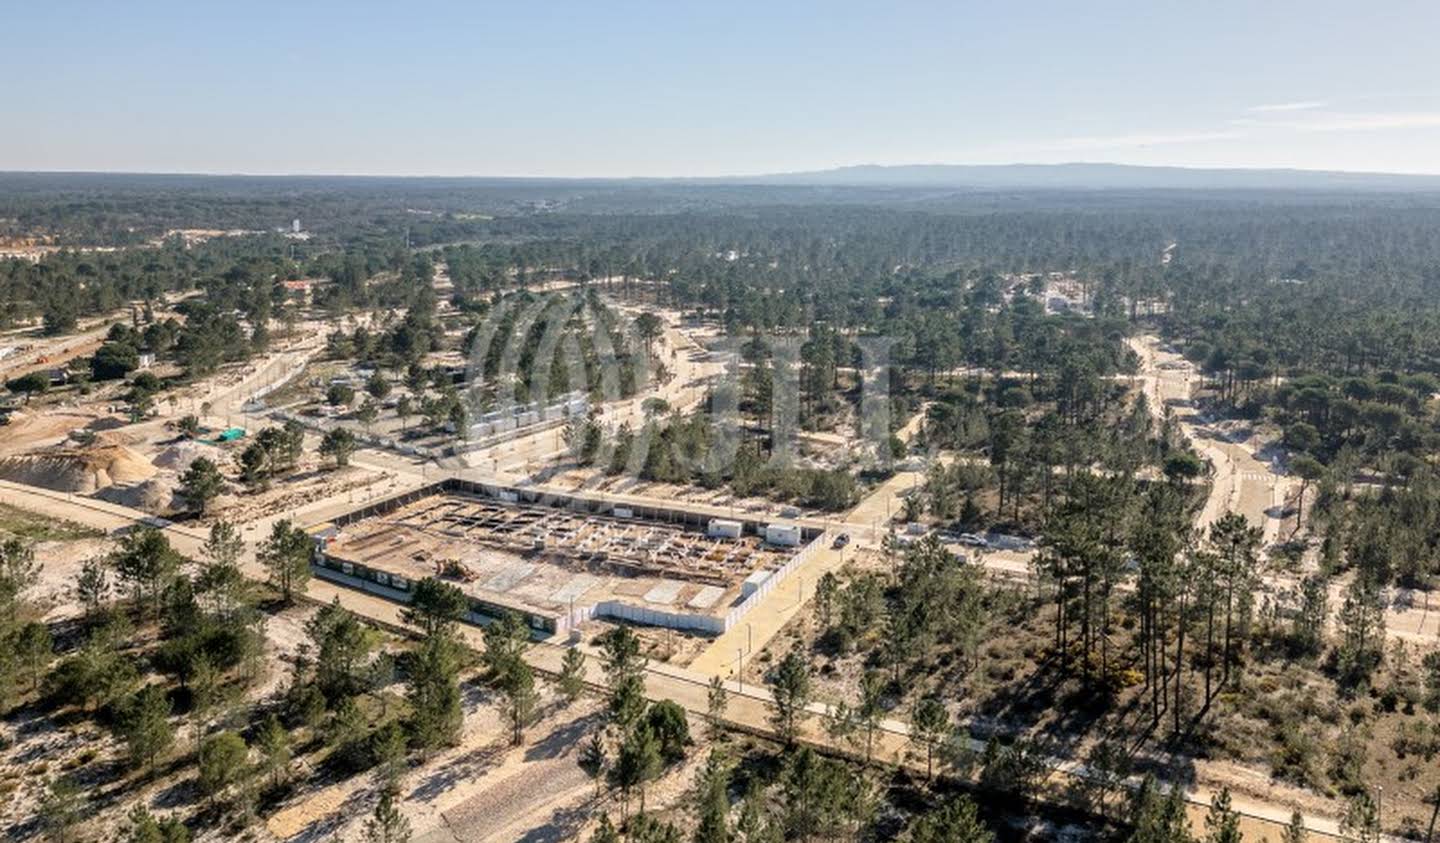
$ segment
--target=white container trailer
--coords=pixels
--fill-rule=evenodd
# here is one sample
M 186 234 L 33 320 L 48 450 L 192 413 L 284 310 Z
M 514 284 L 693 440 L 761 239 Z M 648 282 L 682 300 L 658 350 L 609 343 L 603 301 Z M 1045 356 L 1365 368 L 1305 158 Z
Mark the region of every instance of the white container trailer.
M 801 542 L 801 530 L 798 525 L 788 524 L 768 524 L 765 529 L 764 538 L 767 543 L 784 546 L 798 546 Z
M 738 538 L 742 535 L 743 525 L 738 521 L 716 518 L 712 518 L 709 522 L 707 528 L 707 535 L 716 538 Z

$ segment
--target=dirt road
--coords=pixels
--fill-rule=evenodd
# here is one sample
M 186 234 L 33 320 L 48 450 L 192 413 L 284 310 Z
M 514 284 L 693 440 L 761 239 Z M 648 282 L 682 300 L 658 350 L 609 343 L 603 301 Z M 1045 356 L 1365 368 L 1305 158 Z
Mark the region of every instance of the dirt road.
M 139 523 L 161 524 L 174 547 L 182 553 L 198 555 L 206 535 L 198 529 L 165 523 L 143 512 L 86 498 L 0 481 L 0 502 L 112 532 Z M 652 699 L 672 699 L 697 717 L 708 711 L 708 676 L 695 670 L 654 662 L 647 665 L 645 680 L 647 696 Z M 312 577 L 304 592 L 304 599 L 324 605 L 336 599 L 347 608 L 373 622 L 397 630 L 404 630 L 400 604 Z M 751 681 L 726 681 L 731 700 L 725 718 L 746 729 L 769 734 L 772 706 L 769 691 Z M 909 756 L 908 727 L 901 721 L 885 720 L 876 743 L 876 757 L 898 764 L 919 764 Z M 1237 794 L 1235 807 L 1275 833 L 1289 819 L 1289 807 L 1250 801 Z M 554 675 L 559 672 L 565 646 L 542 641 L 531 648 L 526 657 L 537 669 Z M 820 744 L 831 743 L 822 726 L 826 705 L 812 702 L 803 731 L 806 740 Z M 265 531 L 246 525 L 247 551 L 242 560 L 242 570 L 250 577 L 263 578 L 264 573 L 254 559 L 254 546 Z M 588 649 L 587 680 L 597 688 L 604 685 L 600 654 Z M 1074 761 L 1056 758 L 1047 760 L 1050 767 L 1067 778 L 1085 773 Z M 482 630 L 464 625 L 460 632 L 469 646 L 483 650 Z M 1322 818 L 1310 818 L 1306 822 L 1315 833 L 1334 834 L 1336 822 Z M 1187 796 L 1197 807 L 1208 803 L 1210 794 L 1202 789 L 1193 791 Z M 322 501 L 316 503 L 317 514 L 337 503 Z M 797 599 L 790 615 L 803 604 Z
M 1214 468 L 1211 491 L 1197 519 L 1197 527 L 1207 527 L 1227 511 L 1240 512 L 1254 525 L 1262 528 L 1266 545 L 1279 539 L 1284 501 L 1292 488 L 1293 480 L 1279 472 L 1278 466 L 1262 460 L 1242 444 L 1233 441 L 1211 425 L 1192 406 L 1192 390 L 1199 380 L 1192 367 L 1180 354 L 1165 350 L 1157 336 L 1144 335 L 1129 338 L 1128 343 L 1142 361 L 1138 378 L 1149 401 L 1149 408 L 1157 423 L 1163 421 L 1167 409 L 1172 412 L 1183 434 Z
M 130 320 L 131 311 L 128 305 L 105 316 L 90 318 L 82 321 L 75 332 L 55 337 L 42 337 L 37 329 L 0 335 L 0 348 L 14 346 L 17 350 L 0 361 L 0 382 L 20 377 L 31 372 L 59 368 L 79 357 L 93 354 L 103 343 L 105 337 L 113 324 Z M 173 305 L 185 299 L 201 295 L 198 290 L 179 295 L 169 295 L 153 309 L 156 319 L 174 318 Z
M 709 676 L 729 674 L 731 654 L 759 648 L 805 605 L 820 574 L 841 565 L 843 553 L 826 546 L 751 613 L 751 628 L 737 627 L 729 638 L 721 637 L 688 669 L 653 662 L 646 673 L 647 695 L 654 699 L 672 699 L 696 715 L 707 711 Z M 137 510 L 14 484 L 0 483 L 0 501 L 111 531 L 141 522 L 158 522 Z M 841 520 L 813 519 L 823 527 L 855 530 L 855 540 L 875 541 L 877 522 L 896 508 L 901 495 L 921 479 L 919 472 L 901 472 L 884 483 Z M 326 603 L 337 597 L 344 606 L 379 624 L 400 628 L 400 605 L 315 578 L 306 589 L 305 598 Z M 732 700 L 726 718 L 747 729 L 769 733 L 771 708 L 769 693 L 742 674 L 727 682 Z M 878 745 L 878 756 L 904 764 L 908 730 L 904 722 L 886 721 Z M 315 502 L 291 514 L 305 524 L 319 522 L 354 506 L 347 500 L 334 499 Z M 260 579 L 265 574 L 254 560 L 253 549 L 279 515 L 244 525 L 249 547 L 242 564 L 246 574 Z M 173 545 L 184 554 L 198 555 L 205 536 L 201 530 L 181 525 L 164 525 Z M 1239 810 L 1268 822 L 1283 823 L 1289 818 L 1289 807 L 1235 797 Z M 564 647 L 542 642 L 531 649 L 528 658 L 541 671 L 558 671 Z M 249 387 L 264 380 L 273 365 L 287 371 L 297 360 L 272 361 L 225 393 L 226 402 L 241 400 Z M 1152 349 L 1149 386 L 1160 396 L 1178 390 L 1173 377 L 1162 375 Z M 446 472 L 412 463 L 397 485 L 439 480 Z M 1245 475 L 1240 457 L 1216 444 L 1233 462 L 1237 493 L 1244 499 L 1244 483 L 1256 483 Z M 827 744 L 819 716 L 810 718 L 805 730 L 807 739 Z M 1072 761 L 1049 758 L 1051 768 L 1067 776 L 1084 775 Z M 381 460 L 387 465 L 408 462 L 399 456 L 365 451 L 356 460 Z M 1308 821 L 1314 831 L 1334 833 L 1335 822 L 1316 818 Z M 687 383 L 678 370 L 676 400 L 682 400 L 686 386 L 703 396 L 703 389 Z M 470 645 L 483 648 L 480 630 L 467 627 L 462 632 Z M 589 680 L 597 684 L 602 681 L 599 658 L 589 659 Z M 1207 802 L 1210 794 L 1200 789 L 1189 795 L 1197 804 Z M 472 817 L 488 815 L 486 805 L 476 805 Z M 824 713 L 824 705 L 811 705 L 812 714 Z

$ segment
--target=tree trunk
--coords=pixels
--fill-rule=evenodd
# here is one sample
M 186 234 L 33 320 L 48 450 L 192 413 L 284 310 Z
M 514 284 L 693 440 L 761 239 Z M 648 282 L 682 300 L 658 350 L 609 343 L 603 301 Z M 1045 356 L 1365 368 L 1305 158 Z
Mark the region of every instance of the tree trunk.
M 1180 730 L 1180 722 L 1183 703 L 1182 697 L 1184 677 L 1184 664 L 1183 659 L 1187 613 L 1187 602 L 1182 596 L 1177 623 L 1177 648 L 1175 660 L 1175 691 L 1173 715 L 1174 732 L 1178 734 Z
M 1228 684 L 1230 678 L 1233 614 L 1233 603 L 1234 575 L 1233 571 L 1228 579 L 1226 593 L 1226 615 L 1225 619 L 1223 653 L 1221 686 Z
M 1207 706 L 1211 699 L 1213 658 L 1214 624 L 1214 596 L 1207 598 L 1207 614 L 1205 652 L 1205 699 Z

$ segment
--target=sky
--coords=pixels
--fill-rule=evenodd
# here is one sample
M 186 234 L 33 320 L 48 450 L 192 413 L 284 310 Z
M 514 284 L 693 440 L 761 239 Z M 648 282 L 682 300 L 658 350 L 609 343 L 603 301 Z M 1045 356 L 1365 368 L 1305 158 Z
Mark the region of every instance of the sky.
M 1090 161 L 1208 167 L 1281 167 L 1440 174 L 1440 3 L 1392 0 L 1364 3 L 1325 0 L 1085 2 L 747 2 L 399 2 L 181 3 L 0 0 L 5 33 L 0 72 L 8 82 L 0 108 L 0 169 L 228 173 L 597 177 L 742 175 L 801 171 L 859 164 L 975 164 Z

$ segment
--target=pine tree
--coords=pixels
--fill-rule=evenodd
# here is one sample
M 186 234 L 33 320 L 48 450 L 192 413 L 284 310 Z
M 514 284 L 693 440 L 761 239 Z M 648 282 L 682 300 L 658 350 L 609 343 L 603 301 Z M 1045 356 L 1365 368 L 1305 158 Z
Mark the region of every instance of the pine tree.
M 173 744 L 174 730 L 168 719 L 171 712 L 171 704 L 165 692 L 157 685 L 149 685 L 133 696 L 123 708 L 119 721 L 119 728 L 125 740 L 133 763 L 152 769 L 156 761 Z
M 75 582 L 75 596 L 84 607 L 86 619 L 92 622 L 98 618 L 109 597 L 110 588 L 109 579 L 105 568 L 100 559 L 92 558 L 83 562 L 80 573 Z
M 723 680 L 718 676 L 712 676 L 710 680 L 707 695 L 707 720 L 711 738 L 715 739 L 722 733 L 722 726 L 728 704 L 728 693 Z
M 536 690 L 533 671 L 525 661 L 516 661 L 500 682 L 500 688 L 505 697 L 506 703 L 505 710 L 512 729 L 512 744 L 519 746 L 523 740 L 524 729 L 533 721 L 539 700 Z
M 363 836 L 366 843 L 408 843 L 411 837 L 411 830 L 409 822 L 400 812 L 395 803 L 395 791 L 390 788 L 384 788 L 370 818 L 365 822 Z
M 356 440 L 354 434 L 348 429 L 341 427 L 335 427 L 325 433 L 319 448 L 319 453 L 332 459 L 336 468 L 342 468 L 348 465 L 351 456 L 356 448 Z
M 409 605 L 401 612 L 405 622 L 420 629 L 425 636 L 452 635 L 461 619 L 469 608 L 469 600 L 458 587 L 428 576 L 416 583 L 411 593 Z
M 642 676 L 636 675 L 624 675 L 612 689 L 609 704 L 609 711 L 612 722 L 623 732 L 628 731 L 638 722 L 643 715 L 647 706 Z
M 765 794 L 758 782 L 752 778 L 742 801 L 739 815 L 736 826 L 736 839 L 745 843 L 780 843 L 783 836 L 777 824 L 772 822 L 765 804 Z
M 854 714 L 865 737 L 865 759 L 867 766 L 873 758 L 874 738 L 879 730 L 884 712 L 883 705 L 883 679 L 877 671 L 867 671 L 861 678 L 861 698 L 860 705 Z
M 601 731 L 597 729 L 591 733 L 590 739 L 586 743 L 582 749 L 579 764 L 582 770 L 596 782 L 597 799 L 605 780 L 608 761 L 605 744 Z
M 87 807 L 87 798 L 84 792 L 68 778 L 63 777 L 51 780 L 41 798 L 39 806 L 39 816 L 42 826 L 57 843 L 69 843 L 71 830 L 83 817 Z
M 523 619 L 515 612 L 503 611 L 483 629 L 484 649 L 480 657 L 492 682 L 503 678 L 514 664 L 522 659 L 525 647 L 530 642 L 530 632 Z
M 283 598 L 288 603 L 293 602 L 295 593 L 303 590 L 310 577 L 310 564 L 313 542 L 303 529 L 294 525 L 286 518 L 274 523 L 270 536 L 261 547 L 259 555 L 261 561 L 269 572 L 271 584 L 280 590 Z
M 248 763 L 248 748 L 241 736 L 231 731 L 222 731 L 204 739 L 198 754 L 198 781 L 203 792 L 212 798 L 220 794 L 232 785 L 242 783 L 251 773 Z
M 908 843 L 992 843 L 994 835 L 979 817 L 976 805 L 969 797 L 962 795 L 951 798 L 941 809 L 923 813 L 911 827 Z
M 1342 834 L 1361 843 L 1374 843 L 1381 839 L 1380 822 L 1377 805 L 1367 792 L 1362 792 L 1351 798 L 1341 822 L 1340 829 Z
M 610 773 L 615 786 L 620 789 L 622 796 L 622 811 L 628 811 L 629 794 L 637 787 L 640 792 L 640 814 L 645 812 L 645 785 L 659 773 L 662 763 L 660 743 L 647 723 L 642 722 L 630 730 L 622 744 Z
M 562 668 L 558 679 L 559 689 L 569 703 L 573 703 L 583 694 L 585 686 L 585 654 L 576 647 L 567 649 L 562 660 Z
M 225 481 L 214 462 L 204 457 L 198 457 L 193 461 L 185 472 L 181 475 L 179 491 L 197 515 L 203 515 L 208 504 L 225 490 Z
M 1206 843 L 1241 843 L 1242 839 L 1239 827 L 1239 816 L 1231 806 L 1231 797 L 1228 788 L 1222 788 L 1220 792 L 1213 796 L 1205 822 L 1207 832 Z
M 772 718 L 777 732 L 787 744 L 793 744 L 798 736 L 800 720 L 810 699 L 811 687 L 809 668 L 801 654 L 795 650 L 791 650 L 776 668 L 772 677 L 772 693 L 774 700 L 774 711 Z
M 621 843 L 621 838 L 618 832 L 613 825 L 609 817 L 608 813 L 601 815 L 600 821 L 594 834 L 590 839 L 591 843 Z
M 1292 812 L 1292 817 L 1281 837 L 1281 843 L 1306 843 L 1308 836 L 1303 817 L 1300 812 L 1297 810 Z
M 712 750 L 699 776 L 697 799 L 698 822 L 694 836 L 694 843 L 729 843 L 731 835 L 727 822 L 730 806 L 728 794 L 730 767 L 724 756 L 717 750 Z
M 1291 638 L 1296 650 L 1308 656 L 1318 655 L 1323 648 L 1325 627 L 1326 620 L 1329 616 L 1328 605 L 1328 582 L 1325 577 L 1319 574 L 1313 574 L 1304 578 L 1301 583 L 1301 605 L 1295 613 L 1292 623 Z
M 1352 693 L 1367 683 L 1382 659 L 1385 636 L 1385 606 L 1381 585 L 1374 576 L 1363 571 L 1358 573 L 1348 588 L 1338 616 L 1341 638 L 1336 650 L 1337 680 L 1343 689 Z
M 645 659 L 641 652 L 639 637 L 628 626 L 617 626 L 600 638 L 607 681 L 612 691 L 629 678 L 642 676 L 645 666 Z
M 143 527 L 123 536 L 110 558 L 119 578 L 130 586 L 135 601 L 142 606 L 148 606 L 158 615 L 163 595 L 178 571 L 180 556 L 173 549 L 165 535 L 154 527 Z
M 933 763 L 935 750 L 949 737 L 950 726 L 949 715 L 943 704 L 937 697 L 927 696 L 917 701 L 912 709 L 910 740 L 924 750 L 927 766 L 927 779 L 933 779 Z
M 1153 776 L 1146 776 L 1132 801 L 1131 823 L 1132 829 L 1126 843 L 1190 843 L 1193 839 L 1189 832 L 1189 822 L 1185 812 L 1185 804 L 1179 788 L 1173 788 L 1168 795 L 1161 795 Z
M 272 786 L 278 786 L 287 772 L 292 755 L 289 736 L 276 716 L 271 714 L 261 726 L 256 740 L 261 753 L 264 768 L 270 775 Z
M 125 843 L 189 843 L 191 836 L 187 827 L 173 816 L 158 820 L 143 803 L 135 806 L 128 814 L 129 827 Z
M 432 749 L 451 743 L 458 737 L 463 717 L 459 690 L 457 682 L 458 664 L 454 643 L 444 636 L 433 636 L 424 640 L 415 652 L 407 679 L 408 685 L 407 697 L 411 706 L 410 729 L 415 745 L 422 749 Z

